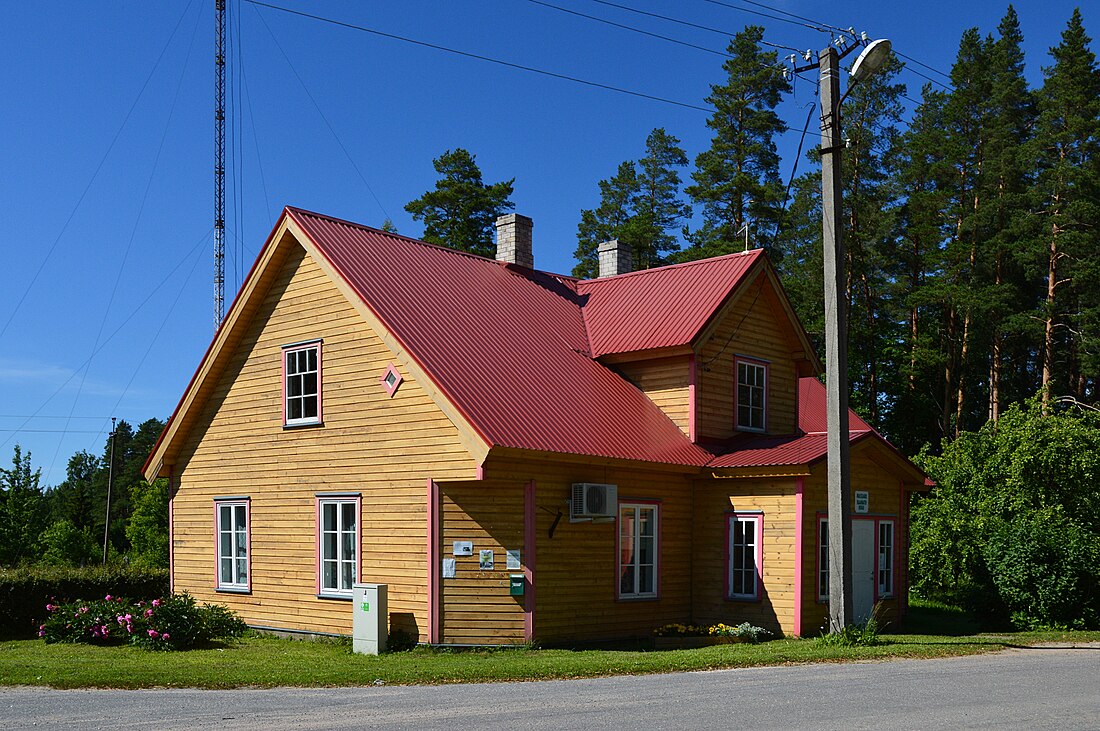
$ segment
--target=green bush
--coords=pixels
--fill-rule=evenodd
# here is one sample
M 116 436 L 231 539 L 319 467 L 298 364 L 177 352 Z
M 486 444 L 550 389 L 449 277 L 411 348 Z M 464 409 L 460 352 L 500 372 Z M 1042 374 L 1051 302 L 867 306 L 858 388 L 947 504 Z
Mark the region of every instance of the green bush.
M 64 642 L 108 645 L 126 643 L 152 650 L 183 650 L 207 644 L 214 640 L 239 637 L 247 630 L 246 625 L 226 607 L 219 605 L 200 605 L 190 595 L 182 594 L 154 600 L 134 602 L 110 595 L 101 600 L 71 602 L 59 605 L 46 604 L 47 617 L 37 632 L 47 643 Z
M 42 562 L 54 566 L 82 567 L 98 563 L 102 554 L 99 546 L 89 530 L 79 528 L 66 517 L 55 522 L 41 534 L 39 541 L 43 549 Z
M 34 637 L 40 624 L 46 619 L 45 607 L 47 603 L 56 605 L 78 600 L 100 600 L 108 594 L 129 596 L 137 600 L 149 600 L 166 595 L 169 591 L 168 572 L 163 570 L 141 569 L 110 566 L 105 568 L 32 567 L 20 569 L 0 569 L 0 638 L 9 639 Z

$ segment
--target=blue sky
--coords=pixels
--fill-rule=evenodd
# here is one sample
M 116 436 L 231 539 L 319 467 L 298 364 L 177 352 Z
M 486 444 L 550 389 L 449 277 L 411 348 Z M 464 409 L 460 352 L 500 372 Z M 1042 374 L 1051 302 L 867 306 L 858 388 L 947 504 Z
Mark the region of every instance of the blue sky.
M 62 481 L 68 458 L 78 450 L 101 451 L 113 415 L 133 423 L 170 414 L 212 337 L 213 0 L 162 2 L 43 2 L 7 4 L 0 38 L 6 56 L 0 75 L 5 101 L 0 123 L 0 220 L 4 234 L 6 286 L 0 288 L 0 464 L 8 466 L 15 443 L 31 451 L 47 485 Z M 431 160 L 448 148 L 465 147 L 474 153 L 488 182 L 515 177 L 516 211 L 533 217 L 536 267 L 569 272 L 580 210 L 598 202 L 597 181 L 610 176 L 620 161 L 639 157 L 648 131 L 660 125 L 681 139 L 691 158 L 708 146 L 707 113 L 507 68 L 230 0 L 233 19 L 227 193 L 226 298 L 229 302 L 284 205 L 293 205 L 377 226 L 388 216 L 405 235 L 422 233 L 402 207 L 435 184 Z M 524 0 L 362 2 L 275 0 L 276 4 L 393 34 L 698 106 L 722 76 L 720 56 L 601 24 Z M 962 30 L 971 26 L 993 33 L 1007 6 L 990 0 L 891 2 L 764 0 L 771 7 L 892 40 L 897 50 L 934 68 L 949 71 Z M 733 33 L 748 23 L 761 23 L 771 43 L 818 50 L 829 41 L 824 33 L 703 1 L 620 0 L 622 5 Z M 1016 5 L 1026 40 L 1028 78 L 1036 86 L 1076 2 L 1027 0 Z M 587 0 L 545 0 L 556 5 L 719 51 L 728 42 L 720 33 L 680 25 Z M 799 79 L 779 112 L 794 130 L 779 141 L 788 176 L 815 84 Z M 924 78 L 905 72 L 910 97 L 917 98 Z M 1084 6 L 1086 29 L 1100 34 L 1096 10 Z M 763 10 L 740 0 L 728 4 Z

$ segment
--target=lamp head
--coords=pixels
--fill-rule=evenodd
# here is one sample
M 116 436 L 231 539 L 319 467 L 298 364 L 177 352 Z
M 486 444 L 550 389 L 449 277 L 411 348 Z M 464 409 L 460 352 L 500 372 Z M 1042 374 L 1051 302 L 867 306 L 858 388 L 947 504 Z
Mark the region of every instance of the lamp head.
M 890 57 L 891 49 L 891 42 L 887 39 L 879 39 L 870 43 L 860 54 L 856 60 L 850 72 L 853 82 L 860 82 L 874 75 L 884 66 Z

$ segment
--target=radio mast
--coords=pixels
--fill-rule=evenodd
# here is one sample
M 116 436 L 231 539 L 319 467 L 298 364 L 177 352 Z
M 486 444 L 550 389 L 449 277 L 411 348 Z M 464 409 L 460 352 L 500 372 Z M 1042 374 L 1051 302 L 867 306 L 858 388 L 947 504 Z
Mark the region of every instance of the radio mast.
M 214 327 L 216 332 L 224 316 L 224 256 L 225 234 L 225 42 L 225 18 L 226 0 L 216 0 L 216 41 L 215 62 L 216 66 L 215 93 L 215 129 L 214 252 Z

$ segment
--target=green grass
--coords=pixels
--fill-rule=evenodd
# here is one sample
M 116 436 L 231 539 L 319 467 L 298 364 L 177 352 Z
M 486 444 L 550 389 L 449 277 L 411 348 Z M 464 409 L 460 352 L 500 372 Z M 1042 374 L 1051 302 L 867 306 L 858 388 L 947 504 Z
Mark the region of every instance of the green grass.
M 348 642 L 314 642 L 253 636 L 223 647 L 174 653 L 155 653 L 135 648 L 58 644 L 48 645 L 36 639 L 0 643 L 0 685 L 43 685 L 58 688 L 134 688 L 167 687 L 217 688 L 289 686 L 360 686 L 382 681 L 387 684 L 433 684 L 463 682 L 574 678 L 774 665 L 900 658 L 933 658 L 984 652 L 1047 641 L 1100 641 L 1100 632 L 1026 633 L 994 636 L 884 635 L 885 644 L 872 647 L 826 647 L 812 640 L 778 640 L 757 645 L 741 644 L 672 651 L 506 649 L 486 651 L 455 651 L 420 649 L 374 657 L 353 654 Z

